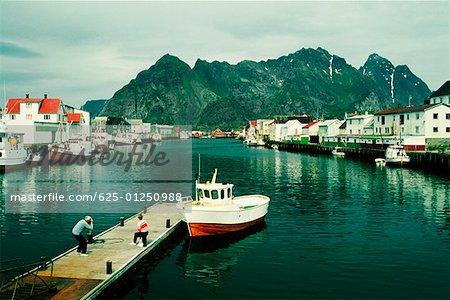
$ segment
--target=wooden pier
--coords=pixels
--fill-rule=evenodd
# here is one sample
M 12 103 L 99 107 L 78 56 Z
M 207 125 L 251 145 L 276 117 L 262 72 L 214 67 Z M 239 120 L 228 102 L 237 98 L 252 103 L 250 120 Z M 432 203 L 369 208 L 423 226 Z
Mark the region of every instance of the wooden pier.
M 444 153 L 411 151 L 413 152 L 407 152 L 411 159 L 411 163 L 407 166 L 415 169 L 419 169 L 427 172 L 434 173 L 448 177 L 450 177 L 450 154 Z M 266 147 L 272 148 L 272 145 L 276 145 L 279 151 L 283 151 L 296 152 L 314 154 L 320 154 L 331 155 L 334 147 L 315 144 L 307 144 L 287 143 L 270 141 L 266 143 Z M 381 149 L 365 148 L 354 148 L 342 147 L 342 151 L 345 152 L 345 157 L 365 161 L 373 162 L 375 158 L 384 158 L 385 154 L 385 150 Z
M 132 240 L 137 226 L 137 214 L 124 221 L 124 226 L 116 225 L 94 237 L 94 243 L 88 245 L 88 256 L 81 256 L 77 254 L 75 247 L 45 263 L 47 269 L 43 270 L 38 269 L 34 270 L 41 279 L 54 287 L 53 291 L 42 293 L 37 297 L 41 299 L 65 299 L 93 299 L 102 293 L 131 268 L 141 259 L 148 254 L 180 227 L 182 223 L 182 215 L 174 204 L 160 203 L 150 207 L 143 214 L 149 225 L 149 232 L 147 246 L 143 247 L 129 244 Z M 11 299 L 13 284 L 0 295 L 0 299 Z M 112 274 L 107 274 L 107 261 L 112 262 Z M 36 277 L 32 278 L 31 273 L 23 281 L 27 282 L 36 281 Z

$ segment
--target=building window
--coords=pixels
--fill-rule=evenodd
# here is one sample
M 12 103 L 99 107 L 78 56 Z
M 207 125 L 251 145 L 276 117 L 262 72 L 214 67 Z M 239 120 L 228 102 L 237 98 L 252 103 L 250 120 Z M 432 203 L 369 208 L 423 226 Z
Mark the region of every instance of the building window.
M 14 115 L 10 115 L 10 120 L 15 120 L 16 118 L 16 116 Z
M 352 134 L 352 130 L 350 129 L 349 133 L 350 131 L 350 134 Z
M 352 120 L 349 120 L 349 124 L 351 125 L 352 124 Z
M 433 127 L 433 132 L 436 133 L 438 132 L 438 127 Z
M 403 125 L 404 123 L 404 115 L 400 115 L 400 125 Z
M 409 114 L 406 115 L 407 119 L 408 121 L 409 119 Z
M 416 113 L 416 120 L 419 120 L 420 118 L 420 114 L 418 113 Z
M 385 133 L 388 134 L 389 132 L 389 128 L 387 128 L 389 127 L 385 128 Z
M 358 129 L 358 134 L 361 134 L 361 131 L 362 130 Z
M 32 107 L 32 103 L 26 103 L 26 108 L 31 108 Z
M 401 130 L 402 133 L 404 133 L 404 127 L 402 127 Z
M 49 114 L 45 114 L 44 116 L 44 120 L 50 120 L 50 115 Z
M 450 133 L 450 127 L 446 127 L 446 132 L 449 133 Z
M 418 133 L 419 133 L 419 126 L 416 126 L 415 128 L 415 132 Z
M 380 121 L 380 117 L 378 115 L 377 120 L 379 123 Z
M 438 113 L 434 113 L 433 115 L 433 119 L 438 119 Z
M 32 114 L 26 114 L 26 120 L 32 120 Z
M 446 115 L 446 119 L 449 120 L 450 120 L 450 113 L 447 113 Z
M 381 119 L 381 124 L 384 125 L 385 125 L 385 118 L 383 115 Z

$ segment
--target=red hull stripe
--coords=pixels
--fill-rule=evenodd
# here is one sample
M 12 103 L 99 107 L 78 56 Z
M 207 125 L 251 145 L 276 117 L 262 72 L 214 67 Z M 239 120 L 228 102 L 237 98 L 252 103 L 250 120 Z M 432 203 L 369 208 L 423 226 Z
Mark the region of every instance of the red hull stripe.
M 188 223 L 189 228 L 189 232 L 191 237 L 218 235 L 238 231 L 255 225 L 262 222 L 264 220 L 264 216 L 260 218 L 249 222 L 237 224 L 217 224 L 211 223 L 213 224 L 203 223 Z

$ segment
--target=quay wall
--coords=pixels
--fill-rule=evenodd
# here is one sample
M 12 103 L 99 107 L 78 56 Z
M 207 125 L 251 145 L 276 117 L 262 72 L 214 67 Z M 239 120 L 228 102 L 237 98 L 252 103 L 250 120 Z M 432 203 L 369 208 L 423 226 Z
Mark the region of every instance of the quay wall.
M 407 153 L 410 156 L 411 162 L 408 167 L 424 170 L 431 173 L 434 173 L 450 177 L 450 154 L 434 152 L 424 152 L 412 151 Z M 288 143 L 283 142 L 268 141 L 265 146 L 272 149 L 272 145 L 278 145 L 278 150 L 283 151 L 296 152 L 303 153 L 332 155 L 332 151 L 334 147 L 315 144 Z M 342 149 L 346 155 L 345 157 L 364 161 L 369 161 L 373 162 L 377 158 L 384 158 L 385 154 L 385 150 L 381 149 L 363 148 L 356 148 L 342 147 Z

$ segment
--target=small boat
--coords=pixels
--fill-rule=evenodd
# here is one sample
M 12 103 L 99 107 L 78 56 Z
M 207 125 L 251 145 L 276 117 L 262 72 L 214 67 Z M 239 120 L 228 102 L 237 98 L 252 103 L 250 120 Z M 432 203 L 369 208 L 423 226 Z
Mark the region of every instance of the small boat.
M 410 163 L 410 158 L 407 154 L 402 145 L 398 144 L 397 145 L 393 145 L 388 147 L 385 154 L 385 160 L 387 165 L 398 165 L 400 166 L 405 165 Z
M 20 166 L 26 163 L 27 156 L 27 152 L 24 148 L 23 143 L 23 134 L 7 132 L 3 122 L 0 129 L 0 169 L 4 170 L 8 167 Z
M 79 159 L 84 160 L 88 160 L 93 156 L 92 145 L 89 141 L 85 141 L 81 138 L 71 138 L 66 142 L 60 143 L 56 143 L 49 146 L 49 158 L 51 162 L 65 163 L 68 164 L 75 162 Z
M 271 148 L 274 150 L 278 150 L 279 148 L 277 144 L 272 144 Z
M 247 145 L 249 147 L 256 147 L 265 146 L 265 142 L 262 139 L 248 138 L 246 139 L 245 139 L 243 143 Z
M 201 183 L 196 182 L 196 201 L 190 200 L 181 202 L 184 215 L 188 228 L 190 237 L 211 236 L 235 232 L 254 226 L 263 222 L 268 210 L 270 198 L 263 195 L 250 195 L 234 197 L 232 192 L 234 185 L 227 183 L 216 183 L 217 169 L 216 169 L 212 178 L 211 182 Z
M 345 155 L 345 151 L 344 153 L 343 148 L 339 147 L 335 147 L 332 151 L 332 154 L 339 157 L 344 157 Z
M 42 154 L 39 152 L 32 152 L 31 154 L 30 152 L 27 158 L 27 164 L 38 164 L 42 162 L 44 158 Z
M 379 166 L 385 166 L 386 164 L 386 160 L 383 158 L 376 158 L 375 161 L 376 165 Z

